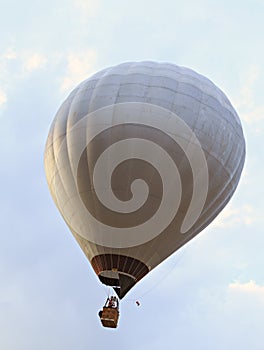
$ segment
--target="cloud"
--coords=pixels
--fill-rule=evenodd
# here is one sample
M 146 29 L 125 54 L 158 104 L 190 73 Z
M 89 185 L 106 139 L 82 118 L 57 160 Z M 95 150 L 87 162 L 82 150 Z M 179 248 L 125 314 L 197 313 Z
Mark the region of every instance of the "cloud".
M 74 0 L 74 2 L 75 6 L 79 8 L 81 11 L 82 15 L 89 16 L 93 16 L 97 14 L 100 5 L 100 1 L 98 0 Z
M 264 105 L 262 106 L 256 106 L 252 109 L 243 113 L 241 113 L 241 116 L 244 121 L 248 123 L 257 123 L 263 120 L 264 118 Z
M 47 58 L 43 55 L 39 53 L 32 53 L 28 54 L 25 54 L 23 59 L 24 63 L 24 67 L 25 71 L 30 72 L 35 71 L 33 70 L 41 69 L 47 62 Z
M 56 81 L 58 85 L 58 91 L 64 93 L 71 89 L 95 72 L 95 66 L 97 58 L 97 52 L 92 49 L 82 51 L 66 53 L 53 51 L 49 56 L 38 51 L 28 50 L 17 50 L 11 47 L 7 47 L 0 56 L 0 78 L 1 82 L 0 93 L 0 106 L 6 103 L 7 99 L 7 91 L 9 95 L 17 88 L 19 83 L 27 80 L 32 74 L 45 68 L 45 75 L 52 74 L 52 79 L 54 79 L 54 71 L 57 71 L 57 76 Z
M 10 61 L 15 59 L 16 57 L 16 55 L 14 51 L 10 48 L 7 49 L 7 50 L 3 52 L 0 56 L 0 76 L 1 84 L 3 84 L 5 79 L 8 75 L 8 65 L 10 62 Z
M 2 55 L 0 56 L 0 60 L 2 68 L 1 72 L 3 73 L 4 72 L 10 76 L 11 70 L 9 66 L 11 62 L 15 63 L 17 68 L 20 73 L 21 74 L 31 72 L 35 70 L 40 69 L 47 63 L 47 59 L 44 55 L 37 52 L 21 51 L 17 52 L 12 47 L 6 49 Z
M 8 47 L 3 53 L 0 57 L 0 76 L 1 82 L 5 89 L 8 90 L 13 88 L 17 85 L 17 81 L 22 80 L 34 71 L 41 69 L 46 65 L 48 61 L 46 57 L 42 54 L 38 52 L 22 50 L 18 51 L 11 47 Z M 0 90 L 1 97 L 0 98 L 0 103 L 6 102 L 6 97 L 3 91 Z
M 1 58 L 8 60 L 12 60 L 17 58 L 17 55 L 13 48 L 7 48 L 7 50 L 2 54 Z
M 241 118 L 247 123 L 251 124 L 255 124 L 261 122 L 264 118 L 264 105 L 256 103 L 257 90 L 256 92 L 258 82 L 261 74 L 261 70 L 259 66 L 255 65 L 251 65 L 245 75 L 241 77 L 242 82 L 242 86 L 239 93 L 238 97 L 236 100 L 236 105 L 239 111 Z
M 7 96 L 5 92 L 0 87 L 0 106 L 6 103 L 7 101 Z
M 84 52 L 75 54 L 76 53 L 72 53 L 68 54 L 67 59 L 67 71 L 66 75 L 63 79 L 61 86 L 61 91 L 64 92 L 73 88 L 83 80 L 89 77 L 95 71 L 94 67 L 97 59 L 97 54 L 95 50 L 89 49 Z
M 249 295 L 253 297 L 255 297 L 264 302 L 264 286 L 258 284 L 254 281 L 252 280 L 248 281 L 250 282 L 242 283 L 238 281 L 229 284 L 229 291 L 236 293 L 238 293 L 241 295 L 245 295 L 243 296 Z
M 243 106 L 253 105 L 254 103 L 254 96 L 253 91 L 254 85 L 256 82 L 260 73 L 260 68 L 257 66 L 254 65 L 250 66 L 246 76 L 244 79 L 244 82 L 242 88 L 240 92 L 241 98 L 241 102 L 239 103 Z
M 182 20 L 190 22 L 197 21 L 201 21 L 210 20 L 212 16 L 213 11 L 210 7 L 210 2 L 206 1 L 200 1 L 200 3 L 195 1 L 191 1 L 182 3 L 177 12 L 179 12 L 179 16 Z M 176 6 L 177 8 L 177 4 L 175 4 Z M 202 2 L 202 7 L 201 5 Z
M 235 226 L 239 224 L 243 224 L 247 226 L 249 226 L 253 224 L 258 218 L 257 211 L 258 210 L 251 205 L 244 205 L 240 207 L 236 207 L 229 205 L 219 214 L 219 215 L 213 222 L 210 227 L 213 228 L 211 227 L 217 228 L 215 227 L 224 228 L 230 228 Z

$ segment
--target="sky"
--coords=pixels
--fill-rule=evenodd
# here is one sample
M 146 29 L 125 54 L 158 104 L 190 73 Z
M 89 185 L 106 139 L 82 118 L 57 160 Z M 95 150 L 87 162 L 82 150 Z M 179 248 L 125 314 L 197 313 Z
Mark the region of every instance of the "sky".
M 200 350 L 263 349 L 264 295 L 264 272 L 263 200 L 264 154 L 262 145 L 264 133 L 264 68 L 263 22 L 264 0 L 227 1 L 201 0 L 147 0 L 143 1 L 109 0 L 28 0 L 22 1 L 0 0 L 0 135 L 1 179 L 0 288 L 0 348 L 8 350 L 111 349 L 193 349 Z M 43 163 L 44 147 L 50 125 L 59 106 L 77 84 L 100 69 L 126 61 L 150 60 L 170 62 L 191 68 L 209 78 L 226 93 L 241 118 L 247 146 L 246 161 L 241 180 L 233 198 L 216 220 L 198 236 L 145 277 L 127 296 L 121 306 L 121 315 L 118 329 L 114 330 L 102 328 L 97 314 L 109 292 L 99 281 L 78 245 L 70 233 L 52 201 L 46 182 Z M 140 301 L 139 307 L 134 303 Z

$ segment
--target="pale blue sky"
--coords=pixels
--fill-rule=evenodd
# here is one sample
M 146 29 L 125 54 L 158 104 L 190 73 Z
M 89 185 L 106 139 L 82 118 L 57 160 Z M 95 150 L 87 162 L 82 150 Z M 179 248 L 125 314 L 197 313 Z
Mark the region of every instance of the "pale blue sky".
M 263 349 L 264 295 L 263 179 L 264 173 L 263 137 L 264 133 L 264 73 L 263 69 L 264 55 L 263 35 L 264 31 L 264 1 L 164 0 L 141 1 L 91 0 L 15 1 L 0 0 L 0 103 L 1 133 L 0 142 L 1 174 L 0 295 L 0 348 L 7 350 L 112 349 L 123 347 L 127 349 L 193 349 L 200 350 Z M 51 199 L 46 183 L 43 166 L 44 146 L 50 124 L 59 106 L 74 86 L 97 70 L 125 61 L 145 59 L 171 62 L 189 67 L 208 77 L 227 94 L 241 118 L 247 143 L 247 159 L 241 182 L 233 199 L 216 221 L 183 249 L 161 265 L 135 287 L 122 304 L 118 331 L 103 329 L 96 314 L 106 299 L 107 288 L 100 284 L 86 259 L 61 218 Z M 142 306 L 136 307 L 135 300 L 140 300 Z

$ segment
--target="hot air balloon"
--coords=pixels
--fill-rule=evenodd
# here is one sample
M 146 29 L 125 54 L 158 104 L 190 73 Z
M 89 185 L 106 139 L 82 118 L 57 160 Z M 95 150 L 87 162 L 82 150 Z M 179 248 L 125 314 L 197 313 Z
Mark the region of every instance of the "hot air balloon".
M 45 168 L 48 185 L 54 201 L 65 221 L 102 283 L 113 287 L 119 298 L 123 298 L 129 290 L 151 270 L 203 230 L 216 217 L 229 201 L 238 185 L 245 159 L 245 142 L 239 117 L 224 93 L 205 77 L 189 69 L 168 63 L 146 62 L 127 62 L 103 70 L 90 77 L 75 88 L 59 109 L 50 128 L 45 150 Z

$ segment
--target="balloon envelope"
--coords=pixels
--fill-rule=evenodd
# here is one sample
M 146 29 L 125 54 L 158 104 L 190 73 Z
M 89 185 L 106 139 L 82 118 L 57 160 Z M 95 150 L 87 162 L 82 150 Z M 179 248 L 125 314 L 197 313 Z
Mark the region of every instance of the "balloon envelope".
M 245 158 L 245 142 L 240 121 L 234 109 L 225 95 L 211 81 L 189 69 L 166 63 L 146 62 L 128 62 L 104 70 L 94 75 L 82 83 L 72 92 L 59 109 L 50 129 L 45 151 L 45 166 L 47 181 L 54 201 L 68 226 L 102 282 L 113 287 L 121 298 L 143 277 L 152 269 L 204 229 L 219 213 L 231 198 L 238 184 Z

